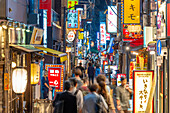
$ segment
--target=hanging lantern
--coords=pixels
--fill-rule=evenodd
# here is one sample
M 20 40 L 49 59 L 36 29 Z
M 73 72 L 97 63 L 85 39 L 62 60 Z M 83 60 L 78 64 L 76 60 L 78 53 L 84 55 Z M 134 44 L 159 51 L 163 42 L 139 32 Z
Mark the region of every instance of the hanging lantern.
M 23 68 L 18 68 L 20 67 L 17 68 L 13 70 L 12 79 L 12 83 L 13 91 L 18 94 L 21 94 L 25 92 L 27 84 L 27 70 Z
M 40 72 L 40 67 L 38 63 L 31 63 L 31 84 L 35 85 L 36 84 L 39 82 Z

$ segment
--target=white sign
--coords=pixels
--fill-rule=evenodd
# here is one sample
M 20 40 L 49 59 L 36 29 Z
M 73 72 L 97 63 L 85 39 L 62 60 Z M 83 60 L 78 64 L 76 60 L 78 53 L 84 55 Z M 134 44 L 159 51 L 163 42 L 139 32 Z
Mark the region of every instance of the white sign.
M 72 31 L 70 31 L 67 36 L 69 42 L 72 42 L 74 40 L 75 36 L 74 32 Z
M 108 15 L 107 28 L 107 32 L 110 33 L 117 33 L 117 14 L 116 16 L 117 12 L 117 6 L 108 6 Z
M 105 45 L 106 43 L 106 26 L 105 22 L 101 22 L 100 25 L 100 41 L 101 39 L 100 43 L 101 45 Z
M 134 71 L 134 100 L 133 111 L 134 113 L 138 113 L 141 112 L 141 113 L 146 111 L 146 109 L 148 102 L 149 97 L 152 85 L 154 73 L 154 71 Z M 152 102 L 152 106 L 149 113 L 153 113 L 153 104 Z

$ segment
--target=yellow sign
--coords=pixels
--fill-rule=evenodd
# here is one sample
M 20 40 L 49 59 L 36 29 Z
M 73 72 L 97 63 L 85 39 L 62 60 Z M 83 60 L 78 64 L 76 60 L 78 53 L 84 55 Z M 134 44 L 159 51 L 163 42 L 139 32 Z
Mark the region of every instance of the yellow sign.
M 67 4 L 67 8 L 69 8 L 69 10 L 74 10 L 75 9 L 74 6 L 77 5 L 78 5 L 78 0 L 68 0 Z
M 9 74 L 8 73 L 4 73 L 4 90 L 8 90 L 9 88 Z
M 140 0 L 124 0 L 124 23 L 127 24 L 139 24 L 140 22 Z
M 79 32 L 79 36 L 78 39 L 84 39 L 84 33 Z

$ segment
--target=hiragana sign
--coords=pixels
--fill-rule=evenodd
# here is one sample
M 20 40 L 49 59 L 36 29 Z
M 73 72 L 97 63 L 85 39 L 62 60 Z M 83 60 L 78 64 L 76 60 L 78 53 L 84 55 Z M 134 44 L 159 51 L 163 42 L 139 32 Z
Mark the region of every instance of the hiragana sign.
M 124 24 L 139 24 L 140 22 L 140 0 L 124 0 Z
M 73 10 L 69 10 L 68 13 L 67 17 L 68 19 L 67 24 L 67 28 L 70 29 L 74 30 L 78 30 L 80 25 L 79 16 L 79 11 Z
M 134 93 L 133 100 L 134 98 L 133 111 L 134 113 L 145 112 L 146 110 L 146 109 L 148 102 L 151 89 L 153 80 L 154 72 L 155 71 L 136 71 L 136 69 L 133 73 L 134 89 L 133 87 L 134 91 Z M 152 103 L 151 107 L 152 106 L 149 113 L 153 113 L 153 101 Z

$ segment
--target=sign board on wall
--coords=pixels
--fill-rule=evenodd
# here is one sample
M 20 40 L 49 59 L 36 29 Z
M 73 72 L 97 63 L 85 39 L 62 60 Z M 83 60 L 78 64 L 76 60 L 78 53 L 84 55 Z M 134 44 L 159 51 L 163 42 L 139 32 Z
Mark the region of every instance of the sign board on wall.
M 44 33 L 43 29 L 36 28 L 34 27 L 31 39 L 30 44 L 41 44 L 42 40 L 43 33 Z
M 167 26 L 167 37 L 170 37 L 170 3 L 167 3 L 167 11 L 166 9 L 167 13 L 167 22 L 166 20 L 167 24 L 166 22 Z
M 9 88 L 9 73 L 4 73 L 4 90 L 8 90 Z
M 140 22 L 140 0 L 124 0 L 124 23 L 127 24 L 139 24 Z
M 110 33 L 117 33 L 117 6 L 108 6 L 108 13 L 107 26 L 107 32 Z
M 47 72 L 48 70 L 48 76 L 49 84 L 51 87 L 55 87 L 57 93 L 58 92 L 63 92 L 63 88 L 64 78 L 64 65 L 56 64 L 47 64 L 45 65 Z
M 134 86 L 133 91 L 134 89 L 134 93 L 133 100 L 134 98 L 133 111 L 134 113 L 145 112 L 146 110 L 147 105 L 149 97 L 149 96 L 151 89 L 153 80 L 154 72 L 155 71 L 144 71 L 138 70 L 140 71 L 134 71 L 133 76 L 134 80 L 133 81 Z M 154 112 L 153 109 L 153 103 L 152 103 L 150 112 L 148 113 L 152 113 Z
M 106 26 L 105 22 L 101 22 L 100 25 L 100 43 L 101 45 L 105 45 L 106 43 Z
M 67 28 L 73 30 L 78 30 L 80 26 L 80 20 L 79 15 L 79 11 L 75 10 L 69 10 L 67 17 L 68 19 L 67 24 Z
M 121 77 L 126 77 L 126 74 L 117 74 L 117 86 L 120 86 L 121 84 Z

